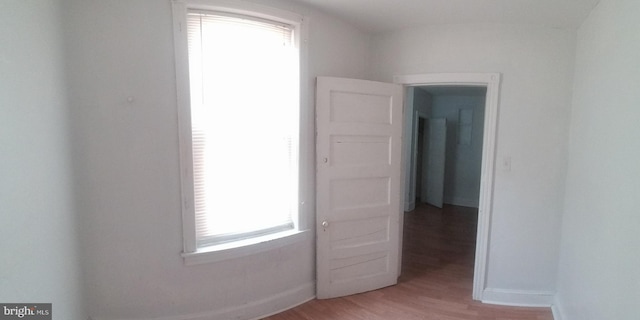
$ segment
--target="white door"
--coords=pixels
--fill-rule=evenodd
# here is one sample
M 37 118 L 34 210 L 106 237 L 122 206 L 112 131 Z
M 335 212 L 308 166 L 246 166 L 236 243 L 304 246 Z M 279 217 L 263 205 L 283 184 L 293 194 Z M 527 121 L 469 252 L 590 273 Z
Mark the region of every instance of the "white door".
M 416 131 L 416 136 L 422 134 L 422 136 L 417 140 L 416 145 L 416 157 L 420 151 L 421 152 L 420 156 L 421 162 L 420 164 L 421 168 L 421 175 L 419 180 L 420 186 L 420 201 L 427 204 L 428 192 L 429 170 L 428 172 L 429 164 L 429 144 L 430 146 L 429 137 L 430 137 L 429 130 L 429 117 L 418 117 L 418 123 Z M 420 125 L 421 119 L 423 127 L 421 132 L 420 130 Z M 422 142 L 419 150 L 417 146 L 420 142 Z
M 424 181 L 426 180 L 426 188 L 422 188 L 426 193 L 426 202 L 437 207 L 442 208 L 443 204 L 445 168 L 446 158 L 446 135 L 447 127 L 445 118 L 429 119 L 429 126 L 428 130 L 424 130 L 425 134 L 429 135 L 423 140 L 427 145 L 423 150 L 428 150 L 426 157 L 422 156 L 426 163 L 426 167 L 423 166 L 423 171 L 426 175 L 426 179 L 423 180 L 423 186 L 425 186 Z
M 317 297 L 321 299 L 348 295 L 372 290 L 396 284 L 399 273 L 401 222 L 401 172 L 402 100 L 403 88 L 399 85 L 361 80 L 319 77 L 317 81 L 316 122 L 317 138 L 316 145 L 317 167 L 316 181 L 317 272 Z

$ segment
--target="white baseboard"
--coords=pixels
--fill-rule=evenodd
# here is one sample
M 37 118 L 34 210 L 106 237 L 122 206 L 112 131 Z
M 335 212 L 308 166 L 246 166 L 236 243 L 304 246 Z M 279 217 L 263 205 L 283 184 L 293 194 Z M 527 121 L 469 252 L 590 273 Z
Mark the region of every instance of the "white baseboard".
M 539 291 L 532 291 L 510 290 L 502 289 L 488 288 L 483 291 L 481 301 L 484 303 L 490 304 L 514 306 L 531 307 L 550 307 L 554 304 L 555 292 Z
M 551 307 L 552 312 L 554 319 L 555 320 L 561 320 L 566 319 L 568 318 L 564 315 L 566 314 L 564 311 L 562 300 L 560 297 L 560 295 L 556 294 L 553 305 Z
M 310 301 L 316 298 L 315 292 L 314 291 L 314 295 L 304 300 L 292 305 L 290 305 L 286 307 L 270 313 L 262 315 L 258 317 L 251 319 L 253 320 L 257 320 L 274 315 L 288 310 Z
M 405 202 L 404 210 L 405 212 L 409 212 L 415 209 L 416 203 L 414 199 L 413 201 L 407 202 Z
M 453 198 L 448 198 L 444 199 L 444 203 L 450 204 L 452 205 L 468 207 L 477 208 L 479 207 L 479 203 L 478 199 L 470 199 L 466 198 L 452 197 Z
M 240 319 L 258 319 L 284 311 L 315 298 L 315 283 L 311 282 L 264 299 L 248 303 L 219 310 L 213 310 L 200 313 L 176 315 L 172 316 L 155 317 L 121 318 L 100 317 L 94 316 L 90 318 L 94 320 L 217 320 Z
M 553 304 L 551 307 L 551 309 L 553 317 L 554 320 L 563 320 L 564 318 L 560 309 L 557 304 Z

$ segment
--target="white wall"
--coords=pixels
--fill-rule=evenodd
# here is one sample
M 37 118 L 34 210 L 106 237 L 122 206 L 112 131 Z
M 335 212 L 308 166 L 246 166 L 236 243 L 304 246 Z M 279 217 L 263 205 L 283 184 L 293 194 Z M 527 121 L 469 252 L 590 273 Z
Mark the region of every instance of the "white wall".
M 254 317 L 264 312 L 272 312 L 314 296 L 315 263 L 314 234 L 303 242 L 269 252 L 221 262 L 186 267 L 181 259 L 182 241 L 173 37 L 170 1 L 144 0 L 68 0 L 64 9 L 69 51 L 68 60 L 70 96 L 72 109 L 74 160 L 76 165 L 82 244 L 86 262 L 88 311 L 94 319 L 147 319 L 161 316 L 171 320 L 185 314 L 190 319 L 221 319 Z M 309 16 L 309 89 L 314 88 L 316 75 L 365 77 L 369 37 L 346 24 L 315 11 L 286 1 L 257 1 Z M 313 227 L 314 189 L 314 141 L 313 90 L 302 113 L 305 129 L 303 162 L 304 193 L 307 227 Z
M 498 302 L 550 304 L 555 287 L 560 235 L 560 218 L 563 202 L 569 110 L 576 31 L 525 25 L 434 25 L 378 35 L 372 38 L 372 55 L 371 66 L 373 79 L 392 82 L 392 75 L 438 72 L 499 72 L 503 75 L 500 100 L 497 145 L 497 162 L 506 157 L 513 159 L 510 172 L 499 165 L 496 171 L 487 281 L 486 299 Z
M 414 95 L 414 103 L 413 103 L 415 110 L 423 113 L 427 115 L 431 114 L 432 110 L 433 98 L 429 93 L 420 88 L 415 88 Z
M 54 319 L 86 319 L 81 280 L 73 191 L 67 118 L 67 104 L 59 4 L 56 0 L 0 0 L 0 96 L 0 253 L 0 303 L 52 303 Z
M 563 320 L 638 319 L 638 302 L 640 298 L 640 222 L 638 193 L 640 189 L 640 124 L 640 2 L 633 0 L 602 0 L 579 30 L 572 114 L 566 196 L 563 219 L 561 254 L 558 278 L 558 304 L 556 310 Z
M 447 118 L 447 142 L 444 191 L 444 203 L 478 208 L 480 185 L 484 115 L 485 95 L 443 95 L 435 94 L 433 98 L 432 118 Z M 469 109 L 473 112 L 471 137 L 471 143 L 467 145 L 458 143 L 459 113 L 461 109 Z

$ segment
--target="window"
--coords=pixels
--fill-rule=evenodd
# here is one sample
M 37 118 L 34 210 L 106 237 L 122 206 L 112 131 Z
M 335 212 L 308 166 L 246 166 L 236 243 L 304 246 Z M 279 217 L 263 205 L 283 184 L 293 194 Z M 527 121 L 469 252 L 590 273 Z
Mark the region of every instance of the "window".
M 181 167 L 183 195 L 183 223 L 186 253 L 214 250 L 256 243 L 250 240 L 289 234 L 298 230 L 298 170 L 300 106 L 300 54 L 299 45 L 301 19 L 290 20 L 258 12 L 216 7 L 192 7 L 176 0 L 174 7 L 177 25 L 175 33 L 180 129 Z

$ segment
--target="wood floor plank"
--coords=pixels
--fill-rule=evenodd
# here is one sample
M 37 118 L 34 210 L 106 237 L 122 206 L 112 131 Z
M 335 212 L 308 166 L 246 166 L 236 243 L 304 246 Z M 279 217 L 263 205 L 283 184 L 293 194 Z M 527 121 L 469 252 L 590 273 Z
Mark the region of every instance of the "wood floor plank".
M 339 298 L 323 300 L 314 300 L 263 320 L 385 320 L 389 319 L 400 320 L 554 320 L 549 308 L 532 308 L 510 307 L 484 304 L 471 300 L 477 220 L 477 209 L 447 205 L 442 209 L 420 204 L 414 211 L 405 214 L 404 238 L 402 274 L 397 285 L 365 293 Z

